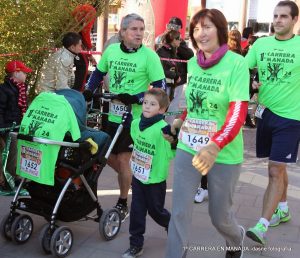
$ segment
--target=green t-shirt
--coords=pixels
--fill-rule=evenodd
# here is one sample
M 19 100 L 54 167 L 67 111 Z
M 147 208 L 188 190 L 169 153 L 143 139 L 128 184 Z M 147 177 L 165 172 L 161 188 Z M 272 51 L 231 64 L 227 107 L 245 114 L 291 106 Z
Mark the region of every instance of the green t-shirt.
M 48 92 L 43 92 L 35 98 L 25 114 L 20 127 L 19 133 L 26 135 L 53 140 L 62 141 L 67 131 L 70 132 L 73 140 L 75 141 L 80 138 L 80 132 L 76 117 L 71 106 L 64 96 Z M 56 145 L 52 145 L 26 141 L 22 140 L 18 140 L 18 151 L 17 174 L 21 176 L 40 183 L 50 185 L 54 185 L 54 176 L 55 166 L 60 146 Z
M 229 107 L 230 102 L 239 101 L 249 101 L 249 71 L 246 63 L 243 57 L 235 53 L 228 51 L 218 63 L 210 68 L 203 70 L 197 63 L 196 57 L 193 57 L 188 63 L 188 84 L 185 93 L 187 104 L 187 117 L 179 133 L 179 142 L 177 147 L 194 155 L 198 151 L 209 142 L 210 138 L 223 126 Z M 236 137 L 219 152 L 216 162 L 226 164 L 237 164 L 243 162 L 243 139 L 241 130 Z
M 158 55 L 152 50 L 144 46 L 142 46 L 136 53 L 125 53 L 120 48 L 120 43 L 109 45 L 97 66 L 100 71 L 109 73 L 109 91 L 116 94 L 126 93 L 133 95 L 144 92 L 148 89 L 150 83 L 165 78 L 163 69 Z M 124 105 L 116 101 L 110 102 L 110 113 L 114 114 L 116 115 L 109 115 L 109 121 L 121 123 L 122 112 L 124 114 Z M 133 118 L 138 118 L 142 112 L 141 105 L 134 104 L 132 107 Z
M 279 116 L 300 121 L 300 36 L 295 36 L 291 39 L 283 41 L 277 40 L 273 37 L 265 37 L 258 39 L 250 49 L 246 57 L 250 68 L 258 67 L 259 79 L 262 84 L 259 89 L 258 99 L 259 103 L 266 107 Z
M 131 127 L 131 136 L 133 140 L 134 144 L 134 148 L 132 154 L 130 162 L 131 169 L 134 176 L 140 181 L 145 184 L 152 184 L 161 182 L 166 180 L 168 176 L 169 172 L 169 168 L 171 159 L 175 156 L 175 151 L 171 149 L 171 145 L 163 138 L 161 129 L 168 124 L 163 120 L 161 120 L 149 127 L 142 131 L 139 128 L 140 118 L 133 120 Z

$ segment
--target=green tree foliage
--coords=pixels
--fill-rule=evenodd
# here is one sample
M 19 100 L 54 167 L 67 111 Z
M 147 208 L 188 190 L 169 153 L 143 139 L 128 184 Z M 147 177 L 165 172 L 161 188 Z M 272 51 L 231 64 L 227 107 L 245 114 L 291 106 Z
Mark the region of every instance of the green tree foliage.
M 82 4 L 89 3 L 96 6 L 98 17 L 108 8 L 108 5 L 117 1 L 107 0 L 93 0 L 89 1 L 77 0 L 0 0 L 0 65 L 0 77 L 3 78 L 5 74 L 4 67 L 6 62 L 15 59 L 21 60 L 36 71 L 28 76 L 31 95 L 34 95 L 35 85 L 39 71 L 45 59 L 54 48 L 61 47 L 61 39 L 65 32 L 72 31 L 79 32 L 84 24 L 76 21 L 72 15 L 72 12 L 77 5 Z

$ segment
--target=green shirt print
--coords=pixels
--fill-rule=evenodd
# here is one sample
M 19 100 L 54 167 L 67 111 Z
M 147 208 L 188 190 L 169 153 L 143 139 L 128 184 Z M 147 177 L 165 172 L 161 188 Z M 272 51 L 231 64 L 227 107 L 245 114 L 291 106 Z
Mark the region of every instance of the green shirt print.
M 246 57 L 250 69 L 251 68 L 258 67 L 259 80 L 262 84 L 259 88 L 258 99 L 259 103 L 269 109 L 274 113 L 282 117 L 300 121 L 300 40 L 300 36 L 295 35 L 293 38 L 284 41 L 278 40 L 273 36 L 269 37 L 265 37 L 258 39 L 250 49 Z
M 20 127 L 19 133 L 26 135 L 53 140 L 63 141 L 66 133 L 70 133 L 74 142 L 80 138 L 80 132 L 76 117 L 71 106 L 64 96 L 48 92 L 43 92 L 36 97 L 25 114 Z M 60 146 L 56 145 L 44 144 L 22 140 L 18 140 L 18 151 L 17 174 L 21 176 L 39 183 L 50 185 L 54 185 L 54 178 L 55 166 Z
M 249 101 L 249 71 L 246 63 L 243 57 L 228 50 L 219 63 L 205 70 L 198 65 L 196 57 L 193 57 L 188 63 L 188 84 L 185 93 L 187 104 L 187 117 L 179 133 L 179 142 L 177 147 L 194 155 L 204 146 L 208 143 L 210 139 L 224 124 L 229 107 L 230 102 L 241 101 Z M 231 164 L 237 164 L 243 162 L 243 144 L 242 131 L 240 131 L 234 140 L 228 144 L 219 152 L 216 163 Z
M 166 141 L 163 137 L 161 129 L 168 124 L 163 120 L 161 120 L 149 127 L 142 131 L 139 128 L 140 118 L 133 120 L 131 127 L 131 136 L 133 140 L 134 144 L 134 148 L 132 154 L 130 162 L 131 169 L 134 176 L 140 181 L 145 184 L 151 184 L 163 182 L 167 179 L 169 172 L 170 163 L 171 159 L 175 157 L 175 151 L 171 149 L 170 143 Z
M 120 43 L 109 45 L 105 51 L 100 61 L 97 66 L 98 69 L 103 72 L 109 72 L 110 77 L 109 86 L 110 92 L 117 94 L 126 93 L 133 95 L 146 91 L 149 87 L 150 83 L 165 78 L 163 69 L 158 55 L 152 50 L 142 45 L 138 51 L 134 53 L 125 53 L 120 48 Z M 125 109 L 124 104 L 114 100 L 110 105 L 110 113 L 115 115 L 109 115 L 109 121 L 117 123 L 121 123 L 121 117 Z M 142 112 L 141 105 L 135 104 L 132 107 L 133 118 L 138 118 Z

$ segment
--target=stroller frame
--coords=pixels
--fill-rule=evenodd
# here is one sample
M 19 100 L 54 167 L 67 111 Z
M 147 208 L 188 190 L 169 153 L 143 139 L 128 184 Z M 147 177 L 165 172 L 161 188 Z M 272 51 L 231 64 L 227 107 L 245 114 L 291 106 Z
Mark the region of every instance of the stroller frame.
M 50 222 L 43 226 L 39 237 L 39 241 L 43 250 L 47 254 L 52 254 L 58 257 L 65 257 L 70 253 L 73 243 L 73 233 L 68 227 L 64 226 L 57 227 L 56 223 L 59 209 L 66 193 L 74 178 L 80 178 L 84 187 L 95 204 L 97 212 L 96 216 L 91 217 L 86 214 L 80 219 L 91 220 L 99 223 L 99 228 L 100 236 L 105 240 L 111 240 L 115 238 L 120 230 L 121 222 L 121 217 L 119 211 L 115 208 L 103 211 L 97 197 L 88 183 L 83 173 L 94 164 L 98 157 L 94 157 L 77 169 L 63 162 L 59 164 L 72 171 L 72 175 L 67 179 L 56 201 L 51 213 L 50 217 L 43 213 L 35 211 L 27 207 L 26 203 L 31 198 L 26 198 L 18 199 L 21 190 L 26 182 L 26 178 L 22 178 L 21 182 L 17 188 L 16 192 L 10 205 L 10 211 L 2 220 L 0 226 L 1 235 L 7 240 L 12 241 L 18 244 L 22 244 L 28 241 L 33 231 L 33 222 L 31 217 L 26 214 L 20 215 L 16 210 L 22 210 L 27 212 L 45 217 Z M 130 110 L 123 115 L 122 123 L 119 126 L 115 135 L 107 149 L 108 142 L 106 145 L 107 150 L 104 157 L 101 158 L 95 175 L 96 179 L 100 175 L 113 148 L 122 131 Z M 51 144 L 74 148 L 78 148 L 83 145 L 90 144 L 86 142 L 80 143 L 62 141 L 58 141 L 18 134 L 18 139 L 45 144 Z

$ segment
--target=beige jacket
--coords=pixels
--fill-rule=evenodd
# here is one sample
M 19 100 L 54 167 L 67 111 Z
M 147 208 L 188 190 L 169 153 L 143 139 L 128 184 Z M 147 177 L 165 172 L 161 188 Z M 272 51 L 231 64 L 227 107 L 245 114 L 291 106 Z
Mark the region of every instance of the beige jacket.
M 56 52 L 50 55 L 43 65 L 38 82 L 37 87 L 38 92 L 49 91 L 54 91 L 56 90 L 70 88 L 70 84 L 72 76 L 74 76 L 73 68 L 74 64 L 74 59 L 75 55 L 65 48 L 61 48 Z

